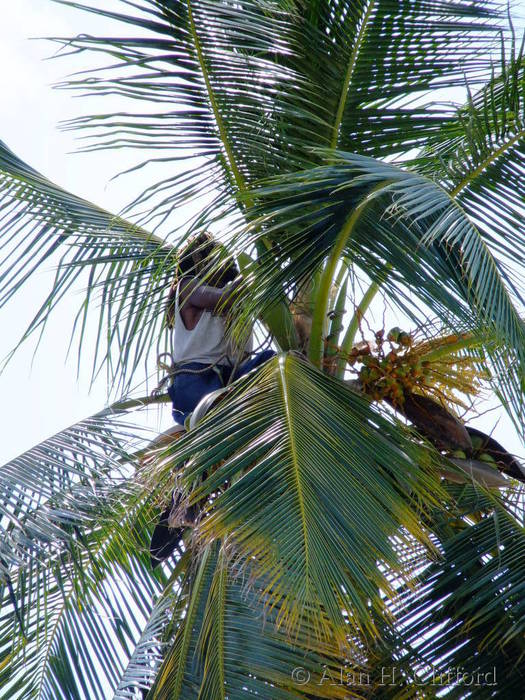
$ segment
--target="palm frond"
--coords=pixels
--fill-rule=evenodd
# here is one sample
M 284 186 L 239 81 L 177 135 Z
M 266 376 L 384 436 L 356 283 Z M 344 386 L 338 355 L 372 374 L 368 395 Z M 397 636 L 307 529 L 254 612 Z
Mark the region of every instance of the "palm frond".
M 181 601 L 186 601 L 175 614 L 173 639 L 169 640 L 170 648 L 154 686 L 147 697 L 163 700 L 174 697 L 231 698 L 235 700 L 251 696 L 259 697 L 265 700 L 291 700 L 295 698 L 348 698 L 346 687 L 319 682 L 323 675 L 337 677 L 346 659 L 343 651 L 335 644 L 314 642 L 305 635 L 292 639 L 278 626 L 276 612 L 264 607 L 264 582 L 259 580 L 247 585 L 241 573 L 230 560 L 227 544 L 218 542 L 200 552 L 194 575 L 182 584 Z
M 275 290 L 298 287 L 327 260 L 320 287 L 325 293 L 325 300 L 317 300 L 313 322 L 310 355 L 318 363 L 321 355 L 332 274 L 340 257 L 344 255 L 375 281 L 382 284 L 392 304 L 398 305 L 420 328 L 429 311 L 455 332 L 473 329 L 489 330 L 505 349 L 494 353 L 497 385 L 517 420 L 521 420 L 524 334 L 524 327 L 512 296 L 512 283 L 493 255 L 483 234 L 458 203 L 431 180 L 411 171 L 355 154 L 339 152 L 327 156 L 335 163 L 275 179 L 253 193 L 261 203 L 261 216 L 244 234 L 244 241 L 252 239 L 259 229 L 273 245 L 254 267 L 249 313 L 274 303 Z
M 80 117 L 68 126 L 88 130 L 90 148 L 147 148 L 157 151 L 163 163 L 186 159 L 189 165 L 180 175 L 172 175 L 137 201 L 142 205 L 152 194 L 161 196 L 155 207 L 161 219 L 190 196 L 198 197 L 213 183 L 222 202 L 263 178 L 318 163 L 312 147 L 342 147 L 379 157 L 415 148 L 454 114 L 448 107 L 428 109 L 429 103 L 424 98 L 416 108 L 410 101 L 430 89 L 455 86 L 467 75 L 474 77 L 489 69 L 488 57 L 498 32 L 503 31 L 504 6 L 492 0 L 473 3 L 436 0 L 366 0 L 337 2 L 323 0 L 315 3 L 244 0 L 240 2 L 199 0 L 183 1 L 144 0 L 140 4 L 122 1 L 122 13 L 61 0 L 65 4 L 88 10 L 135 28 L 132 36 L 81 37 L 59 40 L 67 51 L 105 53 L 111 58 L 106 67 L 72 77 L 62 85 L 88 95 L 115 95 L 148 103 L 148 110 Z
M 127 386 L 136 367 L 156 343 L 162 321 L 163 296 L 173 274 L 174 254 L 171 246 L 156 236 L 73 195 L 54 185 L 15 156 L 6 145 L 0 142 L 0 189 L 2 261 L 0 267 L 0 306 L 5 305 L 44 264 L 57 267 L 48 296 L 42 302 L 28 328 L 25 337 L 44 328 L 50 313 L 78 282 L 87 286 L 72 330 L 81 346 L 86 333 L 86 319 L 93 306 L 100 304 L 98 334 L 93 353 L 93 375 L 106 366 L 111 381 L 115 382 L 117 389 Z
M 525 222 L 523 211 L 525 200 L 525 177 L 522 169 L 525 156 L 525 60 L 522 46 L 520 51 L 507 57 L 505 51 L 500 65 L 494 64 L 492 77 L 478 92 L 470 93 L 466 105 L 458 110 L 457 117 L 431 138 L 419 158 L 414 161 L 414 167 L 419 171 L 432 177 L 456 199 L 476 224 L 499 261 L 505 268 L 509 280 L 515 280 L 511 290 L 523 304 L 523 291 L 516 265 L 525 258 L 524 241 Z
M 405 657 L 408 649 L 420 683 L 431 683 L 433 674 L 440 686 L 448 686 L 448 697 L 457 698 L 464 697 L 466 685 L 456 682 L 457 674 L 467 674 L 467 680 L 473 678 L 477 697 L 493 697 L 495 690 L 502 696 L 513 695 L 523 683 L 521 663 L 525 649 L 523 634 L 525 619 L 523 605 L 524 574 L 522 565 L 525 542 L 521 510 L 519 518 L 503 497 L 489 496 L 470 486 L 450 488 L 456 499 L 457 509 L 453 513 L 437 515 L 434 520 L 440 535 L 443 559 L 427 568 L 418 585 L 413 591 L 404 590 L 398 597 L 398 618 L 405 640 Z M 454 677 L 452 681 L 446 677 L 449 669 Z M 482 681 L 475 682 L 478 673 Z
M 111 484 L 124 483 L 128 477 L 130 452 L 139 447 L 150 434 L 149 430 L 129 422 L 125 417 L 129 412 L 159 402 L 158 398 L 142 397 L 144 398 L 122 400 L 92 416 L 63 430 L 0 467 L 0 517 L 5 528 L 22 527 L 20 518 L 24 518 L 32 511 L 37 518 L 41 509 L 58 497 L 67 498 L 71 490 L 83 487 L 86 499 L 95 493 L 95 484 L 103 484 L 108 477 Z M 83 493 L 79 490 L 76 494 L 80 500 Z M 4 556 L 8 556 L 8 551 L 1 551 Z
M 0 469 L 2 492 L 0 563 L 0 682 L 13 698 L 106 698 L 108 687 L 116 688 L 121 680 L 126 661 L 132 654 L 152 610 L 154 595 L 160 592 L 165 575 L 151 576 L 147 545 L 153 506 L 148 495 L 129 483 L 133 449 L 147 436 L 123 420 L 123 413 L 143 403 L 139 400 L 123 402 L 61 432 Z
M 392 2 L 388 0 L 366 0 L 337 2 L 322 0 L 312 3 L 296 2 L 295 32 L 290 64 L 314 86 L 315 111 L 325 115 L 325 127 L 309 145 L 348 150 L 376 157 L 392 157 L 424 142 L 432 132 L 451 117 L 447 107 L 432 104 L 426 91 L 440 87 L 451 87 L 461 83 L 466 72 L 475 80 L 487 67 L 486 59 L 495 38 L 493 32 L 500 26 L 502 7 L 490 2 L 473 5 L 462 2 Z M 465 35 L 479 42 L 480 53 L 465 44 Z M 415 95 L 419 98 L 417 106 L 412 102 Z M 312 123 L 312 131 L 319 127 Z
M 144 695 L 153 685 L 166 651 L 167 643 L 166 638 L 168 626 L 174 615 L 180 595 L 180 585 L 183 574 L 190 565 L 190 558 L 187 551 L 178 561 L 162 593 L 157 599 L 125 670 L 122 675 L 114 696 L 113 700 L 135 700 L 139 691 Z
M 402 575 L 389 538 L 403 525 L 423 542 L 429 541 L 419 522 L 419 506 L 439 498 L 440 488 L 434 472 L 420 468 L 415 460 L 422 455 L 419 448 L 404 437 L 404 433 L 371 409 L 367 402 L 337 381 L 329 378 L 293 355 L 283 355 L 267 363 L 253 379 L 244 380 L 237 392 L 178 443 L 171 457 L 179 464 L 189 459 L 182 473 L 186 485 L 205 479 L 190 496 L 194 503 L 211 498 L 198 531 L 205 540 L 226 537 L 246 570 L 271 581 L 266 606 L 276 608 L 283 629 L 297 632 L 305 623 L 317 638 L 346 635 L 349 627 L 371 634 L 368 601 L 381 612 L 383 605 L 379 590 L 390 588 L 376 563 L 386 561 Z M 361 525 L 364 517 L 369 525 L 364 531 Z

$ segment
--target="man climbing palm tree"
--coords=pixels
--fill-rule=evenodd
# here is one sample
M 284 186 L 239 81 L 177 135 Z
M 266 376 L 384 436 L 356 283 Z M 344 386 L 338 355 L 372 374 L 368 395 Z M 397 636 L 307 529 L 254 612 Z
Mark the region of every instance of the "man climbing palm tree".
M 187 244 L 180 254 L 177 275 L 170 289 L 167 310 L 168 327 L 173 329 L 173 368 L 171 372 L 173 379 L 168 391 L 173 404 L 173 416 L 176 422 L 183 423 L 204 396 L 223 387 L 259 366 L 272 357 L 274 352 L 270 350 L 254 353 L 251 333 L 243 347 L 235 347 L 235 343 L 227 339 L 224 315 L 241 301 L 235 293 L 240 281 L 238 268 L 231 262 L 213 269 L 214 255 L 221 250 L 209 235 L 201 235 Z

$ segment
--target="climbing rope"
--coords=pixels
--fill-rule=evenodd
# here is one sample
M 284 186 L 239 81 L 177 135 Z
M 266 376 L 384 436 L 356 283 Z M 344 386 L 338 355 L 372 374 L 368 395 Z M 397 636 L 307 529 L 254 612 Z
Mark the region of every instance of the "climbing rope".
M 152 397 L 157 397 L 166 392 L 166 388 L 173 380 L 175 376 L 181 373 L 192 374 L 198 374 L 206 372 L 211 369 L 215 371 L 223 383 L 222 374 L 217 366 L 225 359 L 231 368 L 230 374 L 226 386 L 228 386 L 234 379 L 235 373 L 241 363 L 241 352 L 238 353 L 233 364 L 229 361 L 229 356 L 225 353 L 218 358 L 214 363 L 207 365 L 199 369 L 191 369 L 187 368 L 188 362 L 181 363 L 177 363 L 170 352 L 163 352 L 158 355 L 157 360 L 157 368 L 165 373 L 158 385 L 151 393 Z M 257 353 L 266 345 L 270 345 L 271 339 L 271 333 L 269 333 L 257 347 L 251 351 L 242 353 L 242 357 L 251 356 Z M 163 358 L 169 358 L 169 363 L 164 361 Z
M 158 385 L 152 392 L 152 396 L 157 397 L 166 391 L 166 387 L 173 379 L 177 375 L 181 373 L 194 374 L 198 374 L 206 372 L 212 369 L 218 374 L 222 381 L 222 376 L 218 368 L 219 363 L 228 356 L 225 354 L 221 355 L 214 363 L 205 366 L 199 369 L 191 369 L 187 368 L 187 362 L 181 363 L 176 363 L 173 358 L 171 352 L 165 352 L 158 355 L 157 360 L 157 368 L 165 372 Z M 163 361 L 164 356 L 170 359 L 170 364 Z

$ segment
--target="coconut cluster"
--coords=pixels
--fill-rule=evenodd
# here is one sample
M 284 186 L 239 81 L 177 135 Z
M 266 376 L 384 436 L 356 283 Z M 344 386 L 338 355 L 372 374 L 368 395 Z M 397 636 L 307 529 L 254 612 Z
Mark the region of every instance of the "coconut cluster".
M 384 330 L 376 331 L 375 336 L 375 344 L 364 342 L 352 348 L 348 362 L 353 366 L 361 364 L 358 376 L 364 392 L 377 401 L 387 399 L 396 405 L 401 405 L 407 392 L 413 393 L 418 390 L 422 390 L 426 385 L 431 373 L 430 362 L 423 360 L 417 352 L 413 352 L 414 340 L 413 335 L 397 327 L 389 331 L 385 338 Z

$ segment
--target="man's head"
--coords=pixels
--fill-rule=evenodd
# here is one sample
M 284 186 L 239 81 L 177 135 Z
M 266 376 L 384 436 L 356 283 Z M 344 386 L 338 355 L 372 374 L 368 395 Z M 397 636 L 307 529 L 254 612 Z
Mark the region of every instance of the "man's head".
M 173 328 L 174 320 L 174 305 L 176 288 L 179 280 L 184 277 L 195 277 L 202 278 L 205 284 L 218 287 L 222 287 L 236 279 L 239 274 L 239 269 L 232 259 L 221 260 L 221 254 L 224 250 L 221 244 L 214 240 L 210 234 L 204 233 L 189 240 L 185 247 L 180 251 L 177 261 L 177 269 L 175 279 L 170 290 L 166 307 L 166 323 L 169 328 Z
M 210 233 L 202 233 L 189 241 L 179 254 L 177 269 L 177 279 L 186 276 L 205 278 L 205 284 L 221 287 L 235 279 L 239 273 L 237 266 L 231 259 L 220 262 L 221 252 L 223 248 L 221 244 L 214 240 Z

